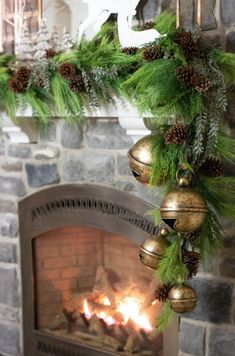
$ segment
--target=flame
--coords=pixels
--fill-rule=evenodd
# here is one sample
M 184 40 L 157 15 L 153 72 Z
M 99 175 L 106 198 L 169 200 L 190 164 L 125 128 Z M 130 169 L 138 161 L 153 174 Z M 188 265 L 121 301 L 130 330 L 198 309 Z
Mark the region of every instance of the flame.
M 142 300 L 139 298 L 131 296 L 126 296 L 121 298 L 117 303 L 117 309 L 116 307 L 117 312 L 121 313 L 124 321 L 123 324 L 126 324 L 130 320 L 134 322 L 137 328 L 141 328 L 150 333 L 153 329 L 148 317 L 147 314 L 141 312 Z M 89 319 L 95 314 L 101 319 L 103 319 L 109 326 L 120 323 L 114 319 L 113 316 L 109 315 L 107 310 L 99 312 L 94 313 L 89 306 L 87 301 L 85 298 L 83 305 L 83 311 L 87 319 Z M 98 297 L 97 301 L 105 306 L 111 306 L 111 302 L 110 302 L 109 298 L 104 295 Z
M 153 328 L 150 323 L 146 314 L 142 314 L 141 311 L 141 306 L 142 302 L 139 298 L 131 297 L 127 296 L 121 300 L 118 306 L 117 311 L 121 312 L 124 318 L 125 323 L 126 323 L 130 320 L 132 320 L 135 324 L 141 328 L 142 328 L 147 331 L 151 331 L 154 329 Z

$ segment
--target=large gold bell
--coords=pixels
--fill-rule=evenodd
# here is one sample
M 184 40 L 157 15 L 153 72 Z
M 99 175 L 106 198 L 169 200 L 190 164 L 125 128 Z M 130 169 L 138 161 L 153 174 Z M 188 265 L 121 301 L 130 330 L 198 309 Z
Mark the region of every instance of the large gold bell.
M 152 148 L 154 143 L 156 139 L 156 134 L 152 134 L 146 136 L 142 138 L 134 144 L 132 148 L 128 151 L 129 164 L 133 174 L 137 181 L 146 185 L 150 185 L 150 179 L 152 171 L 152 165 L 153 161 L 152 154 Z
M 155 270 L 158 266 L 163 256 L 166 249 L 169 245 L 169 243 L 163 236 L 167 235 L 166 231 L 168 231 L 166 229 L 162 229 L 160 235 L 154 237 L 150 237 L 144 241 L 144 242 L 139 248 L 139 253 L 140 261 L 148 268 Z
M 205 220 L 206 214 L 208 210 L 205 202 L 201 195 L 196 192 L 191 190 L 188 186 L 189 184 L 188 178 L 184 177 L 179 179 L 179 187 L 167 194 L 161 205 L 160 213 L 163 221 L 170 227 L 176 231 L 181 233 L 185 233 L 192 232 L 199 229 Z
M 196 307 L 197 303 L 197 296 L 195 290 L 191 287 L 187 285 L 183 284 L 183 285 L 176 286 L 171 289 L 168 298 L 168 300 L 172 309 L 173 310 L 178 313 L 182 313 L 191 312 Z

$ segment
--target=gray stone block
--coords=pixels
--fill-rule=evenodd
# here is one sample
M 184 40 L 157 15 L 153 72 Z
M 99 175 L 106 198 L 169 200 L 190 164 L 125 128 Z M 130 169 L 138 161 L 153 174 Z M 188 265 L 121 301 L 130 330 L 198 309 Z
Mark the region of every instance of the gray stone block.
M 192 279 L 191 284 L 196 291 L 198 296 L 198 301 L 196 309 L 193 312 L 183 315 L 188 318 L 193 319 L 212 322 L 213 323 L 230 323 L 230 312 L 232 300 L 233 287 L 230 283 L 222 282 L 215 279 L 201 279 L 197 278 L 193 280 Z
M 132 176 L 132 172 L 129 165 L 129 161 L 127 155 L 123 156 L 118 156 L 117 161 L 117 166 L 118 174 L 122 176 Z
M 25 146 L 20 144 L 11 144 L 8 149 L 8 155 L 10 156 L 24 159 L 31 158 L 32 154 L 31 148 L 29 146 Z
M 112 183 L 114 179 L 115 163 L 114 158 L 107 154 L 97 154 L 87 152 L 83 153 L 80 152 L 80 154 L 75 156 L 66 157 L 63 166 L 63 178 L 68 181 L 79 181 L 96 182 L 100 183 L 103 182 L 108 183 Z
M 12 195 L 19 197 L 22 197 L 26 195 L 26 191 L 25 186 L 22 180 L 18 178 L 10 177 L 6 177 L 0 176 L 0 193 Z
M 231 25 L 235 24 L 235 15 L 234 17 L 235 9 L 235 2 L 232 0 L 221 0 L 220 2 L 221 10 L 220 8 L 221 14 L 222 24 L 225 25 Z
M 214 15 L 215 9 L 215 0 L 205 0 L 203 1 L 202 20 L 202 26 L 203 30 L 211 30 L 216 28 L 217 26 L 217 24 L 216 19 Z
M 42 141 L 46 141 L 51 142 L 56 140 L 56 123 L 54 122 L 50 122 L 47 126 L 43 127 L 40 134 L 40 138 Z
M 128 136 L 127 136 L 125 131 L 120 125 L 117 120 L 113 120 L 102 122 L 96 121 L 98 120 L 91 119 L 89 123 L 88 129 L 86 135 L 88 146 L 93 148 L 114 149 L 125 149 L 130 148 L 133 144 L 132 139 Z
M 19 293 L 18 286 L 19 288 L 19 283 L 16 271 L 16 269 L 8 269 L 1 267 L 0 270 L 0 286 L 1 284 L 0 293 L 0 303 L 8 305 L 8 306 L 17 307 L 19 306 Z
M 0 305 L 0 320 L 16 322 L 19 322 L 20 311 L 19 308 L 10 307 L 6 305 Z
M 233 30 L 234 31 L 229 31 L 226 36 L 226 50 L 231 52 L 235 52 L 235 31 Z
M 5 243 L 0 243 L 0 262 L 12 263 L 16 263 L 17 257 L 16 250 L 16 246 L 15 244 Z
M 210 328 L 209 339 L 209 356 L 234 356 L 235 352 L 235 331 L 234 329 L 232 330 L 220 328 Z
M 206 328 L 203 326 L 196 325 L 183 321 L 182 321 L 180 325 L 179 346 L 180 351 L 186 353 L 196 356 L 201 356 L 205 355 L 205 334 Z
M 46 161 L 54 159 L 59 157 L 60 155 L 60 151 L 58 147 L 51 146 L 45 145 L 38 145 L 33 154 L 34 158 L 38 160 L 46 160 Z
M 19 356 L 19 331 L 16 325 L 12 324 L 13 325 L 5 324 L 0 324 L 0 351 L 0 355 L 4 355 L 2 353 L 7 354 L 13 356 Z
M 154 20 L 158 10 L 158 5 L 159 1 L 158 0 L 154 0 L 148 1 L 144 0 L 146 1 L 140 1 L 137 7 L 137 17 L 138 19 L 140 18 L 145 20 L 143 21 Z
M 4 163 L 1 166 L 2 169 L 6 172 L 21 172 L 23 170 L 23 166 L 22 162 L 18 161 L 12 161 L 14 162 L 9 161 Z
M 83 130 L 82 126 L 70 125 L 68 123 L 64 123 L 64 124 L 61 130 L 61 143 L 64 147 L 72 149 L 78 149 L 82 147 L 84 142 Z
M 139 197 L 143 199 L 152 204 L 154 205 L 152 206 L 160 206 L 162 200 L 164 195 L 164 189 L 163 187 L 153 188 L 148 187 L 142 184 L 137 182 L 137 189 Z
M 224 256 L 221 258 L 220 265 L 220 271 L 222 276 L 228 277 L 235 278 L 235 256 Z
M 47 185 L 59 183 L 60 179 L 59 174 L 58 176 L 57 165 L 55 164 L 46 164 L 38 165 L 30 164 L 26 164 L 26 168 L 27 178 L 29 186 L 34 187 L 41 187 Z
M 194 0 L 181 0 L 181 25 L 187 29 L 191 29 L 194 27 L 195 15 L 195 4 Z
M 115 184 L 117 188 L 123 191 L 130 192 L 136 192 L 137 190 L 136 185 L 130 182 L 119 181 Z
M 18 212 L 17 206 L 15 202 L 10 200 L 0 199 L 0 213 L 17 213 L 17 210 Z
M 18 216 L 14 214 L 7 213 L 5 214 L 0 214 L 0 232 L 2 236 L 15 237 L 18 235 L 19 228 L 18 225 Z

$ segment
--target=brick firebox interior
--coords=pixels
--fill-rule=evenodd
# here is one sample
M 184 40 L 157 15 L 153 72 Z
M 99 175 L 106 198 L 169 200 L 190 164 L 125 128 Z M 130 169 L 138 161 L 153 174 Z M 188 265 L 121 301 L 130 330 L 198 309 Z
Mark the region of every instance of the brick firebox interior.
M 37 316 L 37 324 L 38 328 L 45 328 L 53 321 L 57 314 L 61 313 L 63 308 L 73 309 L 75 295 L 81 293 L 91 290 L 94 286 L 96 272 L 99 266 L 102 266 L 113 271 L 114 278 L 118 281 L 124 283 L 129 281 L 138 283 L 141 280 L 151 280 L 152 276 L 152 272 L 139 263 L 138 254 L 138 247 L 132 242 L 121 236 L 118 236 L 98 229 L 83 227 L 72 227 L 54 230 L 37 237 L 34 242 L 34 254 L 36 282 Z

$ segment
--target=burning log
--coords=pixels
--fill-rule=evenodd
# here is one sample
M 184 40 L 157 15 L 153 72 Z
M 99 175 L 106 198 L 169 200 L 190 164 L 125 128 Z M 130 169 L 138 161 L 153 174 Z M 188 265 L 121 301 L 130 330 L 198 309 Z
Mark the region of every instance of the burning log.
M 89 323 L 89 330 L 91 333 L 96 335 L 102 337 L 105 335 L 106 331 L 106 326 L 104 321 L 96 316 L 97 315 L 93 315 L 90 320 Z
M 123 351 L 123 346 L 124 346 L 120 341 L 113 337 L 108 335 L 105 335 L 103 339 L 103 344 L 104 346 L 108 346 L 115 350 L 116 351 Z
M 113 318 L 118 322 L 123 322 L 124 319 L 122 314 L 115 309 L 114 307 L 107 305 L 100 304 L 95 302 L 93 302 L 89 300 L 89 307 L 91 307 L 93 313 L 97 314 L 104 313 Z
M 66 329 L 68 324 L 67 320 L 64 314 L 65 313 L 63 313 L 56 315 L 56 316 L 52 322 L 48 325 L 48 329 L 52 331 Z
M 137 353 L 141 351 L 141 342 L 138 334 L 136 333 L 132 333 L 134 334 L 129 335 L 125 346 L 123 350 L 129 353 L 133 354 Z

